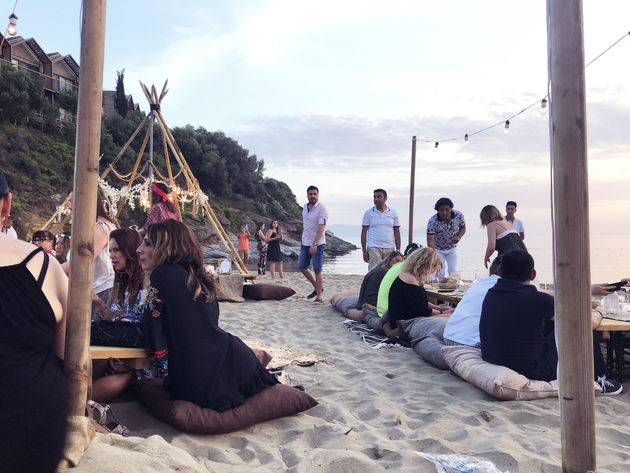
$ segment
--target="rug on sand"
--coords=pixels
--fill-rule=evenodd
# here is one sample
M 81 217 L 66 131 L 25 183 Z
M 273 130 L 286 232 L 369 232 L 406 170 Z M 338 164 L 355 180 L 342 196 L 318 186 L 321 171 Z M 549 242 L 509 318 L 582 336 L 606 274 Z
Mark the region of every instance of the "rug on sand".
M 386 347 L 401 347 L 410 348 L 410 345 L 408 341 L 397 338 L 390 338 L 381 330 L 376 330 L 363 322 L 347 319 L 342 322 L 350 332 L 358 334 L 363 340 L 367 344 L 373 349 L 380 349 Z
M 271 370 L 278 370 L 289 365 L 294 365 L 306 367 L 321 362 L 328 364 L 332 364 L 333 363 L 317 353 L 311 353 L 299 352 L 283 347 L 272 347 L 266 346 L 264 342 L 248 340 L 243 340 L 250 348 L 263 350 L 273 357 L 267 366 L 267 368 Z

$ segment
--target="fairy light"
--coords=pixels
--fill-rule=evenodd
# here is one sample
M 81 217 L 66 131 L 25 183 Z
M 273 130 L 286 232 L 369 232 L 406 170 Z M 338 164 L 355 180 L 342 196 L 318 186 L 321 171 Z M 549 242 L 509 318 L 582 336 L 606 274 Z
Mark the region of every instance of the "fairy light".
M 467 146 L 469 145 L 469 135 L 467 134 L 465 134 L 464 139 L 464 145 Z
M 504 126 L 504 134 L 507 135 L 509 134 L 510 128 L 510 121 L 508 120 L 506 120 Z
M 9 35 L 14 36 L 17 34 L 17 21 L 18 17 L 13 12 L 9 17 L 9 23 L 8 27 L 7 32 Z

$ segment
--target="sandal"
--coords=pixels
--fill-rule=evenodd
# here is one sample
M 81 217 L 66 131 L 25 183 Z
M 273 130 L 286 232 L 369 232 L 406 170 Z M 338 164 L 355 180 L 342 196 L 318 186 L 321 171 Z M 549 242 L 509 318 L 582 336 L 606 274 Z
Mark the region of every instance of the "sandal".
M 110 406 L 107 404 L 103 404 L 97 403 L 91 400 L 87 400 L 88 408 L 87 407 L 88 417 L 93 420 L 104 428 L 109 432 L 126 436 L 129 434 L 129 429 L 120 423 L 113 413 Z

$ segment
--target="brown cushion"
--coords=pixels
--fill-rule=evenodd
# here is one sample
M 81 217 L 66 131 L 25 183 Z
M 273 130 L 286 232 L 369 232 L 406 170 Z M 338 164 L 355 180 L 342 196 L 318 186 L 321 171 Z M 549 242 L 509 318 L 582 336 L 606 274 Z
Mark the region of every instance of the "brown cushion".
M 163 378 L 150 378 L 141 380 L 138 385 L 138 391 L 141 399 L 151 412 L 159 418 L 179 430 L 200 434 L 218 434 L 236 431 L 258 423 L 302 412 L 317 405 L 317 401 L 309 395 L 290 386 L 279 384 L 264 389 L 248 399 L 240 406 L 223 412 L 218 412 L 208 408 L 203 408 L 191 402 L 171 399 L 170 394 L 163 386 Z
M 243 297 L 245 298 L 257 300 L 282 300 L 295 294 L 295 291 L 288 287 L 274 284 L 267 284 L 262 283 L 258 284 L 248 284 L 243 286 Z

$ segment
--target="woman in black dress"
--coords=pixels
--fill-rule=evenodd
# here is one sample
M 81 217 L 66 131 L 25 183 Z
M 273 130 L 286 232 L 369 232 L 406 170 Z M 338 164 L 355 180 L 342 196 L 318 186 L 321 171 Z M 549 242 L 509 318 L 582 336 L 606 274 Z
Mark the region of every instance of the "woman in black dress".
M 500 211 L 494 205 L 485 205 L 480 212 L 481 227 L 487 227 L 488 242 L 484 258 L 484 264 L 487 269 L 490 257 L 496 249 L 499 256 L 510 250 L 517 249 L 527 251 L 527 249 L 517 230 L 508 222 L 504 220 Z
M 191 230 L 183 223 L 172 219 L 149 226 L 143 242 L 137 251 L 140 262 L 145 271 L 150 271 L 150 283 L 143 318 L 143 331 L 148 349 L 158 361 L 168 359 L 168 375 L 164 384 L 174 399 L 191 401 L 201 406 L 221 411 L 233 408 L 243 403 L 245 399 L 270 386 L 277 384 L 277 380 L 260 364 L 251 349 L 238 338 L 218 327 L 219 307 L 216 297 L 218 286 L 214 279 L 205 269 L 201 247 Z
M 53 472 L 61 458 L 65 440 L 66 422 L 67 383 L 61 362 L 64 354 L 67 278 L 57 260 L 30 244 L 0 232 L 0 336 L 0 472 L 14 473 Z M 0 170 L 0 221 L 10 214 L 11 198 L 4 174 Z
M 266 235 L 266 239 L 268 243 L 267 248 L 267 259 L 270 263 L 270 271 L 272 279 L 275 279 L 275 270 L 276 262 L 278 265 L 279 277 L 284 279 L 282 255 L 280 249 L 280 242 L 283 238 L 283 233 L 281 228 L 280 228 L 277 220 L 273 220 Z

